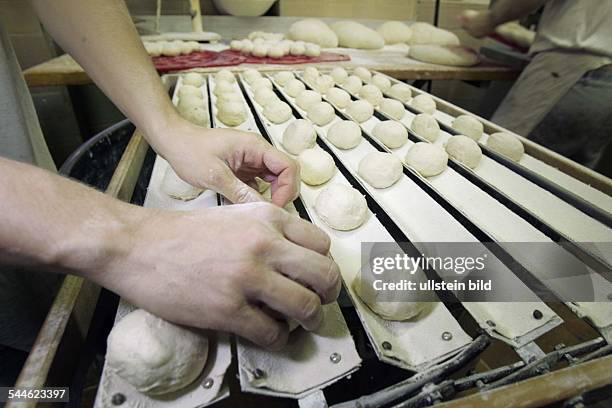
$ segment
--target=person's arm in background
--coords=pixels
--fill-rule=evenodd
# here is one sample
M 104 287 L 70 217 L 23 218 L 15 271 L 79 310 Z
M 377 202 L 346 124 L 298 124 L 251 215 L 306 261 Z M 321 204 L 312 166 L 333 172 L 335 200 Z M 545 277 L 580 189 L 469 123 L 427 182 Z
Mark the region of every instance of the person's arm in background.
M 140 39 L 123 0 L 32 0 L 38 15 L 48 32 L 85 70 L 92 79 L 115 104 L 143 133 L 156 152 L 169 161 L 179 176 L 194 186 L 214 189 L 235 203 L 262 200 L 261 196 L 247 184 L 257 175 L 272 183 L 272 203 L 282 206 L 296 197 L 299 185 L 297 166 L 290 158 L 272 147 L 257 135 L 231 130 L 205 130 L 182 119 L 175 110 Z
M 490 9 L 481 11 L 465 10 L 458 18 L 464 29 L 471 35 L 477 38 L 481 38 L 486 36 L 494 31 L 496 27 L 507 22 L 519 19 L 528 15 L 546 3 L 549 0 L 497 0 Z

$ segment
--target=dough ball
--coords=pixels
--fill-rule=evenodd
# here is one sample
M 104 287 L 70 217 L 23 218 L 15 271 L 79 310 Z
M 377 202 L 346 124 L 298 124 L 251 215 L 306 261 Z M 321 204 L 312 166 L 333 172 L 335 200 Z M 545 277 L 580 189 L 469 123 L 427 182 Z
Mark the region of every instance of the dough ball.
M 460 43 L 459 39 L 453 32 L 436 27 L 431 24 L 423 22 L 416 22 L 411 25 L 412 35 L 410 42 L 411 45 L 426 44 L 449 45 L 459 45 Z
M 162 46 L 162 55 L 165 56 L 177 56 L 181 54 L 181 46 L 176 44 L 172 42 L 164 42 Z
M 309 83 L 313 83 L 320 74 L 317 68 L 315 67 L 310 66 L 304 69 L 303 79 Z
M 317 44 L 324 48 L 334 48 L 338 46 L 338 39 L 335 33 L 323 22 L 321 20 L 309 18 L 293 23 L 289 29 L 288 36 L 293 40 L 299 40 Z
M 492 150 L 509 158 L 514 161 L 519 162 L 524 153 L 524 147 L 520 140 L 515 136 L 506 132 L 498 132 L 490 135 L 486 143 L 488 147 Z
M 320 148 L 316 146 L 315 148 L 304 150 L 298 155 L 298 160 L 300 167 L 300 176 L 302 181 L 310 185 L 320 185 L 325 183 L 331 179 L 336 171 L 336 167 L 332 156 Z
M 360 176 L 374 188 L 386 188 L 392 185 L 399 180 L 403 172 L 403 166 L 400 160 L 391 153 L 375 152 L 371 152 L 362 158 L 358 166 L 358 172 Z
M 311 57 L 317 57 L 321 54 L 321 49 L 319 45 L 315 44 L 306 44 L 305 49 L 304 55 Z
M 286 103 L 279 100 L 278 101 L 274 101 L 266 105 L 263 112 L 266 117 L 273 123 L 278 124 L 285 122 L 292 117 L 292 111 L 290 106 Z
M 357 94 L 363 85 L 363 83 L 361 79 L 355 75 L 352 75 L 347 78 L 343 85 L 343 88 L 348 92 L 352 94 Z
M 175 43 L 180 50 L 180 54 L 187 54 L 191 53 L 192 49 L 191 48 L 187 43 L 187 42 L 179 40 L 174 40 L 173 43 Z
M 254 98 L 259 105 L 264 106 L 273 101 L 279 100 L 279 99 L 274 91 L 264 86 L 256 89 L 254 93 Z
M 234 83 L 236 81 L 234 75 L 230 70 L 226 69 L 221 69 L 215 76 L 215 80 L 216 82 L 225 81 L 230 83 Z
M 447 168 L 448 156 L 444 149 L 437 145 L 425 142 L 417 142 L 408 151 L 405 158 L 406 163 L 424 177 L 431 177 L 440 174 Z
M 235 91 L 234 92 L 224 93 L 218 96 L 217 97 L 216 101 L 216 105 L 219 106 L 225 103 L 230 102 L 238 102 L 243 103 L 244 101 L 242 94 Z
M 482 152 L 477 142 L 468 136 L 460 135 L 453 136 L 446 141 L 445 149 L 449 156 L 469 167 L 473 169 L 477 166 L 480 161 L 482 156 Z
M 268 51 L 266 56 L 277 59 L 282 57 L 286 54 L 283 46 L 281 45 L 272 45 L 273 46 L 270 46 Z
M 435 142 L 438 138 L 440 134 L 440 129 L 439 124 L 434 117 L 426 113 L 422 113 L 417 115 L 413 118 L 410 126 L 412 131 L 417 135 L 431 142 Z
M 293 79 L 288 82 L 284 88 L 286 93 L 290 96 L 295 98 L 296 97 L 302 92 L 306 89 L 304 83 L 297 79 Z
M 373 282 L 362 283 L 361 277 L 361 273 L 358 273 L 351 286 L 363 302 L 375 313 L 384 319 L 394 321 L 404 321 L 418 316 L 423 310 L 427 308 L 428 302 L 409 302 L 405 300 L 405 294 L 398 291 L 398 297 L 396 301 L 391 300 L 379 301 L 376 299 L 381 296 L 382 292 L 376 291 L 373 287 Z M 387 300 L 388 292 L 385 297 Z M 368 278 L 372 277 L 369 274 Z
M 188 41 L 184 44 L 189 47 L 190 51 L 188 53 L 201 51 L 201 44 L 196 41 Z
M 383 143 L 387 148 L 394 149 L 402 146 L 408 141 L 408 132 L 404 125 L 396 121 L 391 120 L 381 121 L 373 128 L 372 135 Z
M 390 89 L 388 90 L 388 94 L 392 97 L 399 100 L 404 103 L 408 103 L 412 97 L 412 93 L 411 88 L 407 85 L 403 83 L 397 83 L 392 85 Z
M 392 118 L 397 120 L 401 120 L 405 114 L 405 108 L 402 102 L 394 99 L 388 98 L 384 98 L 380 104 L 380 110 Z
M 253 85 L 254 81 L 262 77 L 261 73 L 254 69 L 250 68 L 245 70 L 243 75 L 246 81 L 249 85 Z
M 327 124 L 332 121 L 335 116 L 335 112 L 333 108 L 329 103 L 325 102 L 320 102 L 315 104 L 314 104 L 308 109 L 307 114 L 309 119 L 314 123 L 319 126 L 323 126 Z
M 461 134 L 469 137 L 477 141 L 482 137 L 484 130 L 483 125 L 480 121 L 469 115 L 460 115 L 453 120 L 452 124 L 452 128 Z
M 300 56 L 304 55 L 306 50 L 305 45 L 306 44 L 296 42 L 291 45 L 290 50 L 290 54 L 294 56 Z
M 372 117 L 374 110 L 372 104 L 367 101 L 363 100 L 356 100 L 351 102 L 350 102 L 346 109 L 346 113 L 354 120 L 360 123 L 364 122 L 368 120 Z
M 186 96 L 179 98 L 178 105 L 179 110 L 182 109 L 193 107 L 203 107 L 203 100 L 202 98 L 197 96 L 198 95 L 186 95 Z
M 351 120 L 343 120 L 337 122 L 331 126 L 327 133 L 326 138 L 328 140 L 335 146 L 340 149 L 351 149 L 359 145 L 362 139 L 361 127 Z
M 250 55 L 252 51 L 254 46 L 253 42 L 247 39 L 246 39 L 242 41 L 242 43 L 241 52 L 244 54 Z
M 348 74 L 344 68 L 340 67 L 335 67 L 331 72 L 330 74 L 336 84 L 341 84 L 345 82 L 348 77 Z
M 259 57 L 264 57 L 268 56 L 269 46 L 263 43 L 256 43 L 258 44 L 254 44 L 251 54 L 254 56 Z
M 313 88 L 322 94 L 326 94 L 330 89 L 334 87 L 335 84 L 333 78 L 329 75 L 323 74 L 316 78 Z
M 139 309 L 128 314 L 116 324 L 109 335 L 107 342 L 107 368 L 128 382 L 140 392 L 151 395 L 161 395 L 184 388 L 196 380 L 202 371 L 206 362 L 208 353 L 208 342 L 207 338 L 190 330 L 165 321 L 143 310 Z
M 353 74 L 360 78 L 363 83 L 369 83 L 372 77 L 371 73 L 367 68 L 363 67 L 358 67 L 353 70 Z
M 229 82 L 225 81 L 218 81 L 220 82 L 215 82 L 215 84 L 213 92 L 216 96 L 218 96 L 225 93 L 234 93 L 236 90 L 235 85 Z
M 280 71 L 274 75 L 274 79 L 279 85 L 284 86 L 291 80 L 296 78 L 295 77 L 293 73 L 289 71 Z
M 223 123 L 227 126 L 234 127 L 239 125 L 246 121 L 247 117 L 247 112 L 243 102 L 226 102 L 218 106 L 217 118 Z
M 282 136 L 282 143 L 284 148 L 290 153 L 296 155 L 300 154 L 303 150 L 312 148 L 315 144 L 317 135 L 313 126 L 309 121 L 302 119 L 297 119 L 288 125 Z
M 362 24 L 352 21 L 339 21 L 331 25 L 331 29 L 335 32 L 338 38 L 338 44 L 342 47 L 361 49 L 381 49 L 384 45 L 384 39 L 378 32 Z
M 359 91 L 359 96 L 364 99 L 371 103 L 374 106 L 379 106 L 383 99 L 383 95 L 381 91 L 377 86 L 370 84 L 365 84 Z
M 162 55 L 163 49 L 163 45 L 159 43 L 155 42 L 145 42 L 144 45 L 147 52 L 151 57 L 156 57 Z
M 189 201 L 198 197 L 204 190 L 193 186 L 182 180 L 169 165 L 164 174 L 161 185 L 161 190 L 171 198 L 184 201 Z
M 315 201 L 315 210 L 319 217 L 330 227 L 337 230 L 345 231 L 352 230 L 362 225 L 366 218 L 368 208 L 365 198 L 354 188 L 341 184 L 331 184 L 320 192 Z
M 387 92 L 391 87 L 391 81 L 385 76 L 381 74 L 377 74 L 372 77 L 372 84 L 376 86 L 383 92 Z
M 205 80 L 203 76 L 199 74 L 194 72 L 190 72 L 182 76 L 182 84 L 185 85 L 190 85 L 196 87 L 200 87 L 204 84 Z
M 408 43 L 412 36 L 412 30 L 405 24 L 401 22 L 397 21 L 387 21 L 379 26 L 376 31 L 384 38 L 385 44 L 389 45 L 401 43 Z
M 436 108 L 436 104 L 432 97 L 426 94 L 420 94 L 413 98 L 410 102 L 410 106 L 419 111 L 423 113 L 427 113 L 431 115 L 435 114 Z
M 243 44 L 243 42 L 239 40 L 232 40 L 230 43 L 230 49 L 234 51 L 241 51 Z
M 195 96 L 201 98 L 199 99 L 203 99 L 203 97 L 202 91 L 200 88 L 192 86 L 193 85 L 182 85 L 179 89 L 178 91 L 179 99 L 183 98 L 187 96 Z
M 179 112 L 183 118 L 199 126 L 205 127 L 209 127 L 209 123 L 208 110 L 202 106 L 192 106 L 183 108 L 179 108 Z
M 433 64 L 453 66 L 472 66 L 478 64 L 480 59 L 476 51 L 466 46 L 454 45 L 411 45 L 409 51 L 409 57 L 416 60 Z
M 344 90 L 340 89 L 336 87 L 332 87 L 327 93 L 326 96 L 330 103 L 341 109 L 346 108 L 351 101 L 350 95 Z
M 296 98 L 296 104 L 302 109 L 306 111 L 313 105 L 321 102 L 322 100 L 321 96 L 318 92 L 310 90 L 303 90 Z
M 273 85 L 271 81 L 267 78 L 257 78 L 251 83 L 251 87 L 254 89 L 260 88 L 261 87 L 265 87 L 269 89 L 273 89 Z

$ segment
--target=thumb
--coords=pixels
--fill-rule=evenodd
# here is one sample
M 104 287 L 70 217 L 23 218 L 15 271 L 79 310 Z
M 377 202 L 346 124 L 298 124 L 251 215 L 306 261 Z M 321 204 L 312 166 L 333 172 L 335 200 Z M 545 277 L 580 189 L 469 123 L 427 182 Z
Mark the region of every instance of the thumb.
M 209 173 L 207 179 L 208 188 L 211 188 L 235 204 L 263 201 L 265 200 L 256 190 L 240 180 L 235 175 L 227 165 L 223 163 L 218 163 L 218 164 L 209 168 Z

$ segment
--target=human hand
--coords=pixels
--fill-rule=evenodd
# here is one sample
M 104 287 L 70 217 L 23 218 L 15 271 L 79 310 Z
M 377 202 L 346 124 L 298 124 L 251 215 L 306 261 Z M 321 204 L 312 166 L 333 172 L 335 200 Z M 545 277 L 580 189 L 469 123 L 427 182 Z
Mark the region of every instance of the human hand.
M 464 10 L 461 14 L 457 16 L 458 21 L 459 21 L 464 29 L 471 35 L 476 38 L 482 38 L 493 32 L 495 28 L 495 26 L 492 20 L 490 12 L 487 10 L 482 11 L 468 10 Z
M 189 326 L 233 332 L 262 346 L 277 349 L 286 343 L 288 336 L 287 322 L 275 320 L 270 313 L 276 312 L 296 320 L 308 331 L 317 328 L 323 318 L 321 304 L 331 303 L 337 298 L 341 284 L 338 266 L 327 255 L 330 244 L 329 237 L 317 227 L 271 204 L 264 202 L 226 206 L 190 212 L 170 212 L 137 208 L 129 219 L 139 220 L 127 229 L 130 245 L 120 256 L 109 257 L 110 261 L 88 277 L 114 291 L 130 302 L 172 322 Z

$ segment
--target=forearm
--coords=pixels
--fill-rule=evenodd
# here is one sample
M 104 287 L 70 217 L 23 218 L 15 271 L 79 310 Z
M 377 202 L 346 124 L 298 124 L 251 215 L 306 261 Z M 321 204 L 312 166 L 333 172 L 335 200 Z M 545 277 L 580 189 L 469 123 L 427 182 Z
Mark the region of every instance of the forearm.
M 495 27 L 504 23 L 522 18 L 530 14 L 544 4 L 548 0 L 498 0 L 491 8 L 489 12 L 492 24 Z

